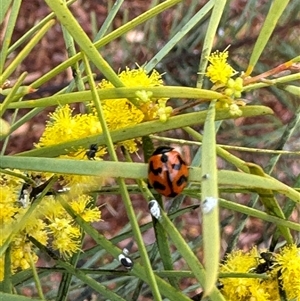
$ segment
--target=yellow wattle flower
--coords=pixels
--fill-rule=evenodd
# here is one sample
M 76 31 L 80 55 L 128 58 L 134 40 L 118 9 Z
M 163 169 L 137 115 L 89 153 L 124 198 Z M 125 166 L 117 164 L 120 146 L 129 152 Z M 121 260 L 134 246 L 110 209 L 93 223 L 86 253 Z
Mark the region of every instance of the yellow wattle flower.
M 213 83 L 226 85 L 228 81 L 236 72 L 227 62 L 228 55 L 228 51 L 221 52 L 217 51 L 211 54 L 208 58 L 208 60 L 210 64 L 207 69 L 206 74 L 206 75 Z

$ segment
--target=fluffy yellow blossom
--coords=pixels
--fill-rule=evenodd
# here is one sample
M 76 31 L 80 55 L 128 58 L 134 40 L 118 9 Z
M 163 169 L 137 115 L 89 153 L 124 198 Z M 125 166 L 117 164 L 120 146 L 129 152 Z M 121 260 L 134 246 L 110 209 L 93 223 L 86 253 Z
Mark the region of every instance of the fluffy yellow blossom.
M 162 121 L 169 116 L 158 112 L 166 103 L 167 99 L 157 99 L 152 97 L 152 93 L 146 90 L 147 87 L 163 86 L 163 81 L 160 74 L 154 69 L 149 76 L 141 66 L 137 69 L 130 70 L 129 68 L 119 74 L 119 77 L 126 87 L 143 87 L 143 90 L 137 91 L 136 94 L 135 104 L 137 109 L 139 110 L 143 117 L 142 120 L 138 120 L 136 124 L 142 121 L 146 121 L 151 120 L 158 118 Z M 104 80 L 99 83 L 99 88 L 102 89 L 113 88 L 112 84 L 106 80 Z M 120 103 L 121 99 L 114 99 Z M 130 101 L 126 99 L 126 103 L 130 103 Z M 108 103 L 114 100 L 107 100 Z M 170 106 L 167 110 L 173 109 Z M 131 113 L 128 112 L 130 116 Z M 161 119 L 161 114 L 163 116 Z
M 209 60 L 210 64 L 207 69 L 206 75 L 213 83 L 226 85 L 228 81 L 236 72 L 227 62 L 228 55 L 228 51 L 221 52 L 217 51 L 213 53 L 208 57 L 208 62 Z
M 137 68 L 139 69 L 134 69 L 130 70 L 127 66 L 126 68 L 127 69 L 123 71 L 118 75 L 121 80 L 126 87 L 150 87 L 161 86 L 163 85 L 163 81 L 160 74 L 155 70 L 154 69 L 150 75 L 148 75 L 142 67 Z M 115 87 L 111 84 L 111 83 L 106 80 L 102 80 L 99 84 L 100 89 L 111 88 Z
M 68 257 L 80 249 L 82 234 L 80 228 L 74 222 L 73 218 L 69 216 L 54 195 L 45 196 L 37 208 L 23 226 L 19 233 L 16 234 L 10 244 L 11 270 L 13 272 L 30 268 L 30 256 L 35 264 L 39 258 L 35 253 L 35 248 L 27 237 L 33 237 L 42 244 L 52 249 L 59 251 L 61 256 Z M 0 176 L 0 187 L 1 191 L 0 196 L 0 245 L 3 245 L 15 227 L 21 220 L 24 214 L 28 209 L 30 205 L 25 209 L 19 201 L 20 194 L 25 180 L 5 174 Z M 81 193 L 70 196 L 66 194 L 61 196 L 72 200 L 70 202 L 75 212 L 87 222 L 99 221 L 101 217 L 101 213 L 92 201 L 91 197 Z M 36 182 L 41 185 L 40 180 L 47 181 L 44 175 L 28 172 L 27 176 L 32 175 L 32 182 Z M 4 256 L 0 257 L 0 282 L 3 278 L 4 274 Z M 17 174 L 21 172 L 14 172 Z
M 65 211 L 63 207 L 62 207 L 60 203 L 55 197 L 51 195 L 52 196 L 45 196 L 43 200 L 39 206 L 41 212 L 43 212 L 43 216 L 44 216 L 46 220 L 54 220 L 56 216 L 57 217 L 61 217 L 65 216 Z
M 52 220 L 50 220 L 50 224 L 48 227 L 53 237 L 52 246 L 53 250 L 57 250 L 65 257 L 69 257 L 74 253 L 80 250 L 81 239 L 81 232 L 78 226 L 74 225 L 74 222 L 69 218 L 55 218 Z
M 54 112 L 50 114 L 50 119 L 47 123 L 45 130 L 40 139 L 36 147 L 42 147 L 54 145 L 60 143 L 82 138 L 102 132 L 101 126 L 98 118 L 94 113 L 84 114 L 73 114 L 73 111 L 68 104 L 63 106 L 59 107 Z M 95 182 L 94 177 L 70 175 L 63 175 L 61 183 L 70 187 L 70 186 L 79 184 L 84 186 L 85 184 Z M 60 156 L 60 158 L 71 159 L 89 159 L 86 154 L 87 150 L 81 147 L 79 150 L 69 150 L 69 154 Z M 102 157 L 107 151 L 103 148 L 99 148 L 95 154 L 98 157 Z M 97 179 L 99 186 L 102 182 L 102 180 Z
M 163 86 L 163 82 L 160 74 L 154 70 L 149 76 L 142 67 L 138 67 L 140 68 L 131 70 L 127 68 L 118 75 L 126 87 L 140 87 L 144 89 L 136 92 L 136 97 L 134 100 L 134 104 L 127 99 L 123 98 L 113 99 L 101 99 L 105 120 L 110 131 L 136 125 L 144 121 L 151 120 L 158 118 L 163 122 L 167 120 L 171 114 L 172 108 L 166 105 L 167 99 L 161 99 L 153 98 L 152 93 L 147 91 L 147 87 Z M 49 114 L 50 120 L 47 122 L 45 130 L 39 141 L 35 147 L 43 147 L 83 138 L 88 136 L 103 133 L 96 110 L 92 108 L 91 113 L 85 114 L 75 114 L 69 105 L 65 105 L 57 108 L 53 113 Z M 68 154 L 61 157 L 76 159 L 89 159 L 86 154 L 88 150 L 82 147 L 77 150 L 70 149 Z M 138 151 L 137 144 L 140 139 L 126 141 L 120 142 L 116 145 L 122 145 L 131 153 Z M 113 88 L 112 84 L 106 80 L 102 80 L 98 85 L 99 89 L 106 89 Z M 100 147 L 95 155 L 95 159 L 100 158 L 106 153 L 105 149 Z
M 31 218 L 27 223 L 25 228 L 24 235 L 25 237 L 26 235 L 26 234 L 30 233 L 30 235 L 42 244 L 46 246 L 49 238 L 48 235 L 47 226 L 44 220 L 43 220 L 39 218 Z
M 300 301 L 300 248 L 295 245 L 288 245 L 283 248 L 280 253 L 275 255 L 275 262 L 278 264 L 277 269 L 281 274 L 279 278 L 283 289 L 286 293 L 288 300 L 293 300 Z
M 80 195 L 76 200 L 71 201 L 71 206 L 76 213 L 81 216 L 84 220 L 88 222 L 92 222 L 99 221 L 101 218 L 101 212 L 96 208 L 92 206 L 92 201 L 93 201 L 91 197 L 86 195 Z
M 103 100 L 103 109 L 105 117 L 106 122 L 110 130 L 114 130 L 137 124 L 142 122 L 144 118 L 144 114 L 126 99 L 114 99 L 110 100 Z
M 50 118 L 46 125 L 45 131 L 43 133 L 39 141 L 36 145 L 36 147 L 42 147 L 49 146 L 64 142 L 70 141 L 88 136 L 102 132 L 101 126 L 97 116 L 93 114 L 73 114 L 73 110 L 69 105 L 65 105 L 57 108 L 54 112 L 49 114 Z
M 272 257 L 272 261 L 265 271 L 261 271 L 268 275 L 269 279 L 245 278 L 223 278 L 220 280 L 224 286 L 222 292 L 227 300 L 232 301 L 280 301 L 279 290 L 279 285 L 284 294 L 286 294 L 287 300 L 300 301 L 300 248 L 293 244 L 294 245 L 288 245 L 279 250 L 278 254 L 269 253 Z M 255 248 L 247 253 L 243 253 L 240 251 L 235 251 L 228 255 L 226 262 L 220 267 L 220 272 L 254 272 L 259 273 L 256 269 L 260 263 L 261 257 Z
M 18 211 L 18 205 L 16 201 L 17 199 L 17 195 L 15 190 L 14 187 L 2 186 L 1 185 L 0 202 L 0 225 L 3 225 L 8 223 L 12 221 L 14 216 Z
M 220 267 L 220 272 L 242 272 L 246 273 L 247 272 L 256 265 L 256 259 L 255 259 L 258 255 L 257 251 L 254 247 L 250 254 L 244 254 L 241 250 L 235 251 L 228 255 L 225 264 Z M 224 286 L 222 292 L 227 299 L 228 300 L 232 300 L 240 301 L 247 300 L 246 297 L 249 296 L 249 286 L 258 281 L 258 280 L 254 279 L 242 278 L 225 278 L 220 280 Z
M 223 278 L 219 281 L 225 286 L 222 288 L 222 292 L 227 301 L 276 301 L 279 297 L 278 292 L 278 288 L 276 280 L 277 279 L 263 280 L 256 278 Z M 256 248 L 254 248 L 247 253 L 242 252 L 241 250 L 235 251 L 228 255 L 226 261 L 220 268 L 220 272 L 234 272 L 247 273 L 257 267 L 259 263 L 259 258 L 260 256 Z
M 128 127 L 129 126 L 133 126 L 142 122 L 144 118 L 143 112 L 137 108 L 131 103 L 126 99 L 113 99 L 109 100 L 103 100 L 103 110 L 107 125 L 110 130 L 116 130 L 122 128 Z M 139 139 L 136 140 L 132 139 L 131 140 L 118 143 L 119 145 L 123 145 L 128 151 L 132 153 L 138 150 L 136 142 L 139 142 Z
M 210 63 L 207 69 L 206 76 L 215 84 L 213 89 L 223 93 L 225 97 L 221 99 L 217 102 L 217 108 L 228 108 L 231 115 L 236 116 L 241 116 L 242 112 L 239 107 L 244 105 L 244 102 L 241 100 L 234 100 L 240 98 L 243 90 L 243 80 L 240 76 L 233 80 L 232 76 L 236 74 L 236 71 L 227 63 L 228 53 L 227 51 L 222 52 L 216 51 L 210 55 L 208 59 Z

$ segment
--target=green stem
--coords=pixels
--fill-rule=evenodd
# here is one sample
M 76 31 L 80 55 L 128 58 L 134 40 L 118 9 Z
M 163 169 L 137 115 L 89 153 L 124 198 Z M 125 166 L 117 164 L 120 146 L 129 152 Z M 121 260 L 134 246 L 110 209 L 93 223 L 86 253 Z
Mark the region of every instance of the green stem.
M 5 29 L 5 34 L 2 40 L 2 47 L 0 53 L 0 74 L 2 74 L 7 56 L 8 56 L 8 49 L 11 42 L 12 35 L 16 25 L 16 22 L 21 4 L 22 0 L 16 0 L 15 2 L 14 0 L 10 11 L 9 20 L 6 28 Z M 1 2 L 1 10 L 4 9 L 4 5 L 2 1 Z M 4 83 L 0 81 L 0 87 Z M 10 1 L 5 1 L 8 2 Z M 0 24 L 2 23 L 1 21 Z
M 59 197 L 60 202 L 64 208 L 83 229 L 86 233 L 92 237 L 99 246 L 104 249 L 111 255 L 117 258 L 122 251 L 114 245 L 102 235 L 97 232 L 97 230 L 87 223 L 79 216 L 78 216 L 67 202 L 63 198 Z M 155 279 L 162 294 L 171 300 L 182 301 L 190 301 L 189 298 L 178 291 L 165 281 L 159 277 L 155 275 Z M 142 266 L 138 263 L 134 263 L 133 269 L 131 270 L 129 275 L 133 275 L 141 279 L 150 285 L 149 281 L 148 270 L 146 270 L 144 266 Z
M 56 22 L 53 20 L 45 24 L 37 33 L 28 43 L 19 53 L 14 59 L 7 67 L 4 71 L 0 76 L 0 84 L 4 82 L 15 70 L 21 63 L 29 53 L 30 53 L 34 46 L 36 46 L 39 41 L 54 24 Z
M 36 240 L 32 237 L 30 239 L 40 250 L 45 252 L 52 258 L 57 261 L 57 264 L 63 268 L 70 274 L 76 277 L 82 281 L 84 283 L 93 289 L 97 292 L 101 294 L 105 297 L 110 300 L 119 301 L 127 301 L 100 283 L 89 276 L 88 276 L 83 272 L 79 269 L 77 269 L 73 266 L 67 262 L 59 258 L 50 250 Z
M 202 287 L 204 286 L 206 279 L 206 272 L 196 256 L 185 241 L 177 229 L 164 211 L 160 207 L 160 216 L 157 221 L 162 225 L 172 240 L 175 246 L 187 263 Z M 211 301 L 225 301 L 224 297 L 221 294 L 216 287 L 212 287 L 210 294 Z M 157 206 L 159 206 L 156 200 L 151 202 L 156 202 Z
M 143 23 L 164 11 L 168 8 L 173 6 L 182 1 L 183 0 L 168 0 L 163 2 L 155 7 L 140 15 L 131 21 L 128 22 L 111 33 L 107 35 L 93 45 L 98 49 L 102 47 L 133 29 L 139 25 Z M 81 58 L 82 54 L 78 52 L 78 54 L 62 63 L 53 69 L 48 73 L 41 77 L 31 85 L 36 88 L 40 86 L 66 69 L 71 66 Z M 49 2 L 54 2 L 53 0 L 49 0 Z
M 11 253 L 11 244 L 9 244 L 9 245 L 5 251 L 4 260 L 4 270 L 3 281 L 0 286 L 1 290 L 3 290 L 3 292 L 10 293 L 12 293 L 12 284 L 11 280 L 12 272 Z
M 81 48 L 83 52 L 95 65 L 104 75 L 115 87 L 123 87 L 124 85 L 117 75 L 101 55 L 95 46 L 84 31 L 80 26 L 75 18 L 70 11 L 66 4 L 63 0 L 44 0 L 47 4 L 53 11 L 61 23 L 67 30 L 75 40 Z
M 185 98 L 189 99 L 198 98 L 202 99 L 202 103 L 215 99 L 221 98 L 224 96 L 222 94 L 217 92 L 204 89 L 193 88 L 185 87 L 171 86 L 151 87 L 128 87 L 118 88 L 98 89 L 97 93 L 100 99 L 109 99 L 128 98 L 132 99 L 137 97 L 137 92 L 145 90 L 152 93 L 152 98 Z M 93 97 L 91 91 L 82 91 L 78 92 L 75 92 L 58 95 L 54 95 L 49 97 L 45 97 L 40 99 L 23 101 L 19 103 L 11 103 L 8 108 L 30 108 L 45 107 L 57 105 L 63 105 L 71 103 L 83 102 L 87 101 L 91 101 Z M 255 106 L 251 107 L 255 109 Z M 272 112 L 271 110 L 268 111 Z
M 37 271 L 35 264 L 32 257 L 32 255 L 29 250 L 27 253 L 30 261 L 31 268 L 33 273 L 33 277 L 35 282 L 38 294 L 41 299 L 46 301 L 46 300 L 43 293 L 42 287 Z
M 198 70 L 198 75 L 197 86 L 198 88 L 202 87 L 203 82 L 207 65 L 208 63 L 208 56 L 210 55 L 215 39 L 217 35 L 217 30 L 227 1 L 225 0 L 215 0 L 213 9 L 212 13 L 206 33 L 202 49 L 201 57 Z
M 124 178 L 117 177 L 117 179 L 122 197 L 135 239 L 137 243 L 143 264 L 147 272 L 149 283 L 154 299 L 155 300 L 160 301 L 162 300 L 152 268 L 151 263 L 146 250 L 136 216 L 132 206 L 132 203 L 125 183 Z M 117 162 L 118 160 L 111 137 L 106 123 L 104 114 L 101 103 L 91 71 L 88 60 L 84 54 L 83 58 L 88 76 L 89 76 L 89 82 L 95 105 L 99 118 L 108 150 L 110 156 L 113 161 Z
M 220 251 L 219 209 L 218 200 L 218 187 L 217 168 L 216 145 L 215 120 L 215 107 L 216 101 L 212 101 L 209 108 L 204 126 L 204 131 L 202 145 L 202 157 L 201 161 L 202 171 L 201 193 L 202 207 L 203 240 L 206 275 L 204 287 L 204 295 L 209 297 L 217 281 L 219 265 Z
M 25 72 L 21 74 L 18 79 L 15 83 L 13 87 L 10 91 L 10 92 L 4 100 L 2 104 L 0 106 L 0 117 L 2 117 L 10 103 L 12 102 L 15 95 L 18 91 L 19 88 L 27 75 L 27 72 Z

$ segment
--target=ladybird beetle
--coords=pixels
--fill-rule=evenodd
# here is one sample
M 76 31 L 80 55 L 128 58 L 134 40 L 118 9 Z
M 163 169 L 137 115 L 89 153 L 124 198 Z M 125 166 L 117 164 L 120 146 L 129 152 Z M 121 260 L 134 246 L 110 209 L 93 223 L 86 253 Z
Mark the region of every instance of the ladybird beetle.
M 156 149 L 152 155 L 149 160 L 148 177 L 149 185 L 153 187 L 157 192 L 167 197 L 174 197 L 183 191 L 183 190 L 187 184 L 188 174 L 188 170 L 187 166 L 185 162 L 180 155 L 174 148 L 166 146 L 161 146 Z

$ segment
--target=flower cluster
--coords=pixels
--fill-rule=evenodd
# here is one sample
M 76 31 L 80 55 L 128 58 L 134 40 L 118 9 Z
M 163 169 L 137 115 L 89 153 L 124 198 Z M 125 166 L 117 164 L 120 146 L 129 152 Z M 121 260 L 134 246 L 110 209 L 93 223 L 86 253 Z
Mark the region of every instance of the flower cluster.
M 208 57 L 208 62 L 209 60 L 210 64 L 207 69 L 206 75 L 213 83 L 226 85 L 228 81 L 236 72 L 227 62 L 228 55 L 228 51 L 221 52 L 217 51 L 213 53 Z
M 135 109 L 139 111 L 139 117 L 136 123 L 139 123 L 143 121 L 147 121 L 159 118 L 162 122 L 166 121 L 172 112 L 172 108 L 165 105 L 168 99 L 164 98 L 159 98 L 161 99 L 154 98 L 151 92 L 144 89 L 163 85 L 163 82 L 160 74 L 154 69 L 151 74 L 147 75 L 145 71 L 142 67 L 138 67 L 140 68 L 131 70 L 127 68 L 119 74 L 119 77 L 123 83 L 127 87 L 143 87 L 142 91 L 137 91 L 135 101 L 136 108 Z M 102 80 L 99 84 L 99 89 L 104 89 L 113 88 L 112 84 L 106 80 Z M 129 100 L 125 99 L 114 99 L 115 105 L 121 101 L 125 101 L 126 105 L 127 104 L 131 109 L 132 105 Z M 103 100 L 104 108 L 109 105 L 112 100 Z M 127 110 L 124 112 L 128 114 L 127 118 L 133 120 L 131 117 L 131 112 Z M 118 111 L 118 106 L 114 109 Z M 106 115 L 105 118 L 110 117 Z
M 46 195 L 34 213 L 10 243 L 10 253 L 12 265 L 12 272 L 30 267 L 30 259 L 36 262 L 38 258 L 35 253 L 34 246 L 29 237 L 31 237 L 65 257 L 69 257 L 80 249 L 82 234 L 81 229 L 65 211 L 55 195 Z M 165 105 L 168 99 L 161 99 L 153 98 L 151 92 L 144 89 L 148 87 L 161 86 L 162 82 L 161 75 L 154 70 L 149 76 L 142 67 L 135 70 L 126 69 L 118 75 L 126 87 L 142 87 L 137 93 L 133 103 L 127 99 L 101 99 L 105 120 L 110 131 L 138 124 L 144 121 L 155 119 L 166 121 L 173 109 Z M 31 201 L 30 188 L 38 186 L 48 180 L 53 175 L 45 174 L 39 175 L 31 173 L 27 174 L 15 171 L 28 178 L 28 183 L 17 176 L 10 176 L 4 173 L 0 180 L 1 191 L 0 198 L 0 240 L 1 246 L 9 238 L 13 228 L 22 218 L 28 209 Z M 59 143 L 71 141 L 93 135 L 102 133 L 102 128 L 96 110 L 92 107 L 89 113 L 81 114 L 75 114 L 72 108 L 68 104 L 58 107 L 49 117 L 45 130 L 36 146 L 38 148 L 55 145 Z M 71 189 L 70 194 L 63 194 L 58 197 L 67 199 L 73 210 L 87 222 L 99 221 L 102 213 L 94 205 L 90 197 L 83 192 L 91 189 L 95 185 L 100 186 L 103 180 L 95 177 L 72 175 L 61 175 L 59 184 Z M 98 159 L 104 156 L 106 149 L 99 147 L 95 144 L 92 149 L 88 150 L 83 146 L 78 149 L 69 149 L 67 155 L 60 156 L 60 158 L 77 159 Z M 137 141 L 130 140 L 119 143 L 132 153 L 137 151 Z M 114 87 L 110 82 L 103 80 L 99 85 L 99 89 L 106 89 Z M 4 258 L 0 256 L 0 281 L 2 280 L 4 271 Z
M 150 91 L 142 90 L 136 92 L 135 105 L 125 98 L 111 99 L 105 99 L 101 100 L 105 120 L 108 126 L 109 130 L 115 130 L 135 125 L 147 120 L 159 119 L 163 122 L 166 121 L 172 112 L 172 108 L 166 105 L 167 99 L 161 99 L 153 98 Z M 95 109 L 91 108 L 91 113 L 81 114 L 74 114 L 69 105 L 57 107 L 55 112 L 50 114 L 50 119 L 47 123 L 46 128 L 36 147 L 42 147 L 54 145 L 58 143 L 70 141 L 93 135 L 102 133 L 101 125 Z M 142 67 L 132 70 L 127 69 L 118 75 L 126 87 L 143 87 L 144 90 L 148 87 L 162 86 L 163 84 L 160 74 L 155 70 L 148 76 Z M 136 140 L 128 140 L 118 144 L 123 146 L 131 153 L 138 151 Z M 68 158 L 81 159 L 87 158 L 86 153 L 86 149 L 82 148 L 75 152 L 68 153 Z M 97 87 L 100 89 L 107 89 L 114 88 L 112 84 L 106 80 L 102 80 Z M 97 151 L 95 158 L 101 158 L 105 153 L 105 149 L 102 148 Z
M 300 301 L 300 248 L 295 245 L 291 245 L 285 247 L 280 253 L 275 255 L 276 261 L 278 264 L 276 271 L 279 272 L 279 281 L 281 282 L 282 286 L 285 291 L 287 295 L 288 300 L 293 300 Z
M 220 92 L 224 93 L 224 98 L 219 100 L 216 107 L 223 108 L 229 108 L 232 115 L 240 116 L 242 112 L 239 108 L 239 106 L 244 105 L 244 102 L 240 100 L 234 100 L 239 97 L 240 99 L 243 88 L 243 80 L 240 76 L 234 79 L 232 78 L 237 72 L 227 63 L 228 55 L 228 51 L 221 52 L 217 51 L 208 56 L 208 60 L 210 64 L 208 67 L 205 75 L 207 76 L 214 85 L 212 89 L 216 90 Z
M 249 252 L 245 253 L 240 250 L 235 251 L 228 255 L 226 261 L 220 268 L 220 273 L 256 273 L 258 274 L 265 273 L 269 276 L 267 279 L 255 278 L 223 278 L 219 280 L 223 285 L 222 292 L 227 301 L 271 301 L 280 300 L 280 289 L 285 292 L 288 300 L 299 300 L 300 292 L 300 248 L 295 245 L 287 245 L 281 249 L 278 254 L 268 253 L 272 257 L 268 258 L 261 255 L 264 253 L 259 253 L 256 248 L 251 249 Z
M 19 270 L 23 270 L 30 267 L 30 256 L 33 260 L 33 262 L 37 262 L 38 257 L 35 253 L 35 249 L 29 237 L 32 237 L 44 245 L 60 253 L 64 257 L 68 257 L 80 250 L 81 240 L 81 230 L 71 217 L 66 212 L 57 199 L 52 194 L 44 197 L 38 207 L 22 227 L 21 231 L 14 236 L 10 243 L 11 271 L 14 273 Z M 0 245 L 3 245 L 6 240 L 10 237 L 12 230 L 19 223 L 29 207 L 20 199 L 20 195 L 24 192 L 24 180 L 15 176 L 11 176 L 6 174 L 2 174 L 0 181 L 1 192 L 0 197 Z M 69 203 L 75 212 L 87 222 L 99 221 L 101 218 L 101 213 L 98 208 L 94 206 L 93 202 L 90 196 L 83 194 L 79 196 L 64 194 L 59 197 L 67 198 Z M 4 272 L 4 256 L 0 258 L 0 282 L 3 278 Z M 28 176 L 18 171 L 13 171 L 17 174 Z

